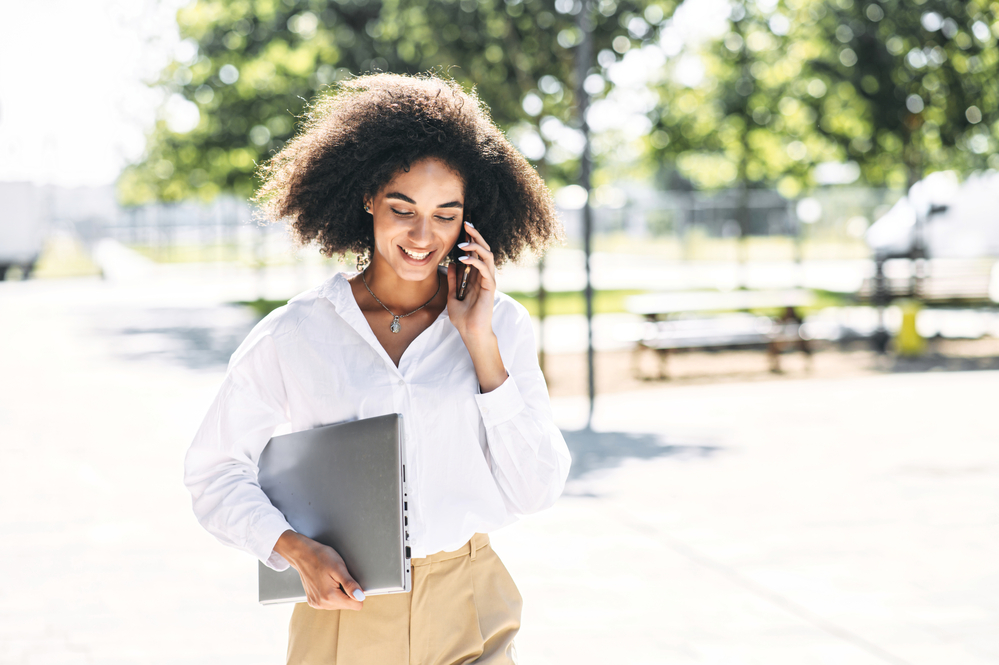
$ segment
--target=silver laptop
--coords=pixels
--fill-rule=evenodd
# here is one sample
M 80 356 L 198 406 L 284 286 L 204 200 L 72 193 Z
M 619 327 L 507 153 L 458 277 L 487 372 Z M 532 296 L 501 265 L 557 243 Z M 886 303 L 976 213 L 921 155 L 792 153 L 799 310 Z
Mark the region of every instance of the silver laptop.
M 350 573 L 367 595 L 409 592 L 411 587 L 410 559 L 402 418 L 401 414 L 392 414 L 273 437 L 264 448 L 259 461 L 259 485 L 297 532 L 333 548 L 341 555 Z M 304 602 L 307 598 L 298 573 L 293 567 L 279 573 L 259 562 L 259 603 Z

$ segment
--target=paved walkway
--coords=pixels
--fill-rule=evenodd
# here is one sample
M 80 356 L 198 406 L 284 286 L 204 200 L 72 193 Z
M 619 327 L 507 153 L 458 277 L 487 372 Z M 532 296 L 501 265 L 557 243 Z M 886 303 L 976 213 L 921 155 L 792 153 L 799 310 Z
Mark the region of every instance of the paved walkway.
M 560 398 L 554 406 L 575 453 L 573 477 L 557 507 L 494 534 L 492 540 L 526 595 L 525 627 L 518 641 L 524 665 L 688 663 L 735 664 L 999 664 L 999 437 L 992 412 L 999 389 L 999 372 L 974 372 L 673 387 L 607 396 L 598 403 L 594 433 L 579 432 L 586 407 L 578 398 Z M 0 451 L 0 663 L 270 664 L 282 661 L 289 608 L 256 606 L 253 559 L 217 544 L 194 520 L 181 479 L 181 458 L 218 385 L 230 348 L 252 322 L 238 309 L 221 307 L 194 279 L 184 290 L 140 283 L 118 285 L 84 280 L 0 285 Z

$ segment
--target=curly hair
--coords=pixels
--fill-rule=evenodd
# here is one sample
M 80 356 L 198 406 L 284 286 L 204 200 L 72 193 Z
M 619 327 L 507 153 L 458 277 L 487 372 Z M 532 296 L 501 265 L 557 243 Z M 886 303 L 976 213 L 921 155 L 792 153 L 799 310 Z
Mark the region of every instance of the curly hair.
M 493 123 L 484 104 L 453 81 L 426 74 L 416 77 L 388 74 L 373 74 L 346 80 L 314 103 L 299 134 L 259 169 L 263 182 L 254 199 L 268 221 L 287 221 L 298 243 L 317 243 L 325 255 L 363 254 L 373 247 L 372 218 L 362 210 L 364 196 L 375 196 L 399 171 L 424 158 L 438 158 L 464 181 L 465 214 L 490 245 L 497 265 L 518 258 L 527 247 L 538 253 L 562 236 L 562 226 L 556 214 L 551 194 L 538 174 Z

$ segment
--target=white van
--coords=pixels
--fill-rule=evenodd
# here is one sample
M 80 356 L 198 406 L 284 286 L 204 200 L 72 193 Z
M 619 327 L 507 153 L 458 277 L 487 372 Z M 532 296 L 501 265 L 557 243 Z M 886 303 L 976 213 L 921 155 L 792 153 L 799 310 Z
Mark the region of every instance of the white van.
M 12 268 L 18 267 L 23 279 L 28 279 L 41 252 L 43 239 L 42 205 L 41 190 L 32 183 L 22 182 L 0 182 L 0 280 L 6 279 Z

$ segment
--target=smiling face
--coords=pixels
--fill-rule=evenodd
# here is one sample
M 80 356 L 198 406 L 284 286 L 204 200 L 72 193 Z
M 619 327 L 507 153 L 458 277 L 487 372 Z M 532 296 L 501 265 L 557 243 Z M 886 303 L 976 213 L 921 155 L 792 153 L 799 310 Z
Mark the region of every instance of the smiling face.
M 371 199 L 364 199 L 373 216 L 374 254 L 373 261 L 384 262 L 401 278 L 410 281 L 422 281 L 433 275 L 438 265 L 457 241 L 462 226 L 464 198 L 464 186 L 462 178 L 437 158 L 427 158 L 412 164 L 408 171 L 401 170 Z

